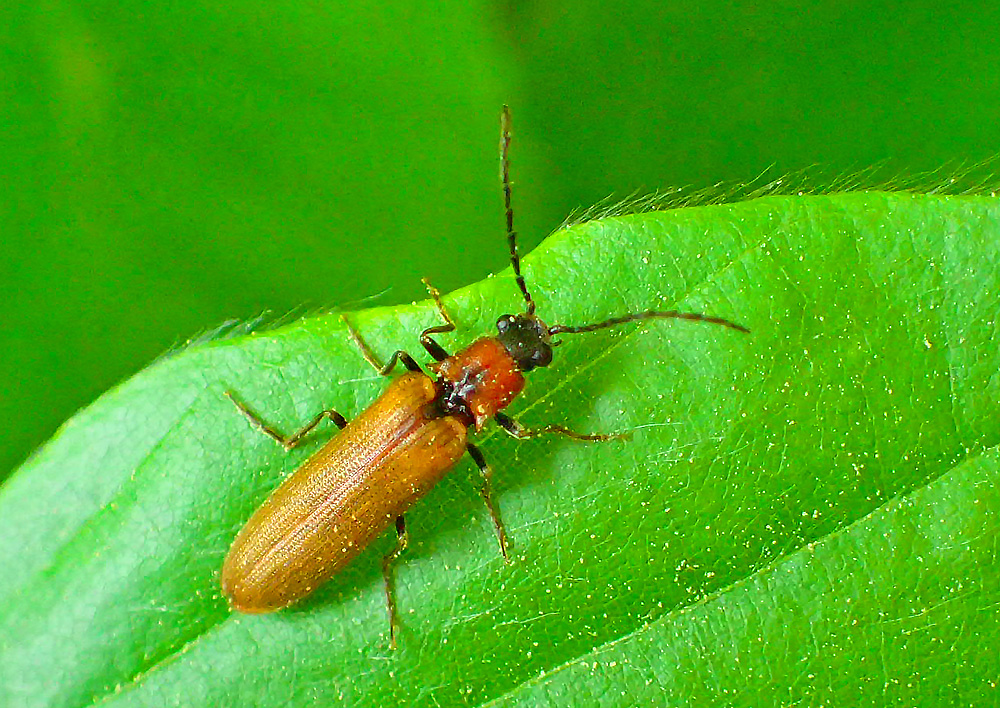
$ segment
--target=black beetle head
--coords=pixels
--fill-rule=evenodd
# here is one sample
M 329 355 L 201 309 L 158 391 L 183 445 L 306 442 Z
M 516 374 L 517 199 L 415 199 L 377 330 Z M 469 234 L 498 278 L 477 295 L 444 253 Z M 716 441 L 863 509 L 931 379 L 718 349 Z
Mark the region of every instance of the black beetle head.
M 497 320 L 498 338 L 507 351 L 516 362 L 520 371 L 527 372 L 535 368 L 548 366 L 552 361 L 552 344 L 548 329 L 544 322 L 532 314 L 521 314 L 519 315 L 503 315 Z

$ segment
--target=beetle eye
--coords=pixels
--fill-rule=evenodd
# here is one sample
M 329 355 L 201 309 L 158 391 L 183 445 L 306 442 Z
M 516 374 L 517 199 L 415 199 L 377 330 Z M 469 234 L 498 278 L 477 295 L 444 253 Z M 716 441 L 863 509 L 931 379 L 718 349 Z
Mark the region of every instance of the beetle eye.
M 504 332 L 514 321 L 514 316 L 508 314 L 504 315 L 497 319 L 496 326 L 499 332 Z
M 532 356 L 532 361 L 535 366 L 540 367 L 545 367 L 551 364 L 553 356 L 551 348 L 544 346 L 535 351 Z

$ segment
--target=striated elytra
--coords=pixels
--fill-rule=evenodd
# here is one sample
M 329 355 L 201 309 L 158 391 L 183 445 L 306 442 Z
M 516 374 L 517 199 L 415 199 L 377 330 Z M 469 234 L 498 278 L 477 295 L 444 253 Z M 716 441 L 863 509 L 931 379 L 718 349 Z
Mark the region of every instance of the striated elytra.
M 407 373 L 396 380 L 376 401 L 281 484 L 262 507 L 257 510 L 238 535 L 223 565 L 222 586 L 234 609 L 250 613 L 277 611 L 305 596 L 351 561 L 364 547 L 433 487 L 466 451 L 466 427 L 450 415 L 430 419 L 425 408 L 433 404 L 436 394 L 433 380 L 423 374 Z

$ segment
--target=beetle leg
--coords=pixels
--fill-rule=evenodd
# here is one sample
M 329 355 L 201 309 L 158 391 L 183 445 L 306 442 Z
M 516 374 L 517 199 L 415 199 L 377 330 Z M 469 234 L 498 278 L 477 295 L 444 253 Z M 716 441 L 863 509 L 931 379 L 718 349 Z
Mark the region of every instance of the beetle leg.
M 479 448 L 471 443 L 467 445 L 467 449 L 480 471 L 483 483 L 481 488 L 481 492 L 494 524 L 501 553 L 506 563 L 510 561 L 507 550 L 508 544 L 508 539 L 505 528 L 500 515 L 499 507 L 493 498 L 491 481 L 492 477 L 492 470 Z
M 390 629 L 390 649 L 396 649 L 396 637 L 398 622 L 393 587 L 394 586 L 391 566 L 398 556 L 407 548 L 409 536 L 406 529 L 404 515 L 397 516 L 395 522 L 397 534 L 397 542 L 395 548 L 382 559 L 382 569 Z
M 388 375 L 399 361 L 411 372 L 422 372 L 421 366 L 406 352 L 402 350 L 394 351 L 386 364 L 382 364 L 372 350 L 343 313 L 340 317 L 344 322 L 352 339 L 358 347 L 366 361 L 370 364 L 382 375 Z
M 426 351 L 437 361 L 441 361 L 449 357 L 449 353 L 429 335 L 450 332 L 456 330 L 456 325 L 441 299 L 440 292 L 425 278 L 422 279 L 446 324 L 431 327 L 424 330 L 420 336 L 420 340 Z
M 402 350 L 398 350 L 393 353 L 387 363 L 382 363 L 343 313 L 340 317 L 344 322 L 351 337 L 360 350 L 364 358 L 382 375 L 388 375 L 399 361 L 411 372 L 422 372 L 421 368 L 409 354 Z M 441 361 L 449 357 L 449 353 L 429 335 L 450 332 L 456 329 L 456 325 L 446 308 L 441 299 L 440 292 L 425 279 L 422 279 L 446 324 L 431 327 L 422 331 L 420 335 L 420 342 L 428 353 L 437 361 Z
M 378 371 L 383 377 L 388 375 L 396 365 L 397 361 L 402 363 L 408 371 L 420 373 L 423 371 L 419 364 L 404 350 L 396 350 L 390 357 L 388 362 Z
M 526 429 L 516 421 L 503 413 L 496 413 L 494 417 L 497 423 L 511 436 L 518 439 L 525 439 L 545 434 L 559 434 L 574 439 L 584 441 L 605 441 L 619 439 L 626 439 L 630 437 L 630 433 L 608 434 L 583 434 L 572 431 L 560 425 L 549 425 L 535 429 Z
M 270 426 L 244 404 L 235 398 L 231 391 L 226 391 L 224 394 L 247 419 L 254 428 L 275 440 L 287 450 L 291 450 L 311 431 L 325 418 L 330 418 L 341 430 L 345 427 L 348 421 L 334 409 L 327 409 L 316 415 L 311 421 L 298 431 L 291 435 L 286 437 Z

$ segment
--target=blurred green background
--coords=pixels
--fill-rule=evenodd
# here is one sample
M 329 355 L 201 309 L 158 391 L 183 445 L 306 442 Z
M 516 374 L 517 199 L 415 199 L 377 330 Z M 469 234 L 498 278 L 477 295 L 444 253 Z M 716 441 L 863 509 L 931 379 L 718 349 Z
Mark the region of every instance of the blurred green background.
M 171 347 L 226 320 L 309 308 L 397 303 L 424 297 L 421 275 L 447 291 L 507 266 L 496 166 L 499 105 L 508 101 L 514 113 L 515 213 L 527 252 L 572 211 L 607 198 L 685 185 L 696 188 L 810 169 L 815 185 L 879 164 L 884 177 L 991 159 L 1000 149 L 1000 9 L 988 3 L 876 2 L 630 2 L 615 8 L 590 0 L 513 3 L 455 2 L 403 9 L 325 2 L 156 3 L 43 1 L 7 3 L 0 11 L 2 225 L 0 229 L 0 392 L 0 479 L 73 412 Z

